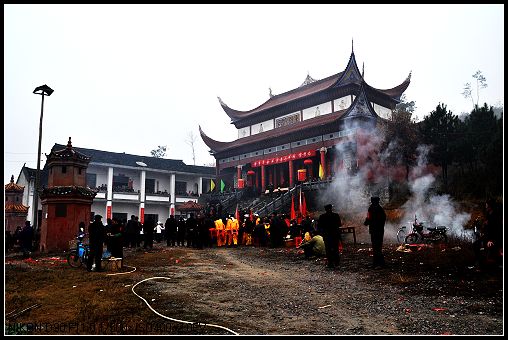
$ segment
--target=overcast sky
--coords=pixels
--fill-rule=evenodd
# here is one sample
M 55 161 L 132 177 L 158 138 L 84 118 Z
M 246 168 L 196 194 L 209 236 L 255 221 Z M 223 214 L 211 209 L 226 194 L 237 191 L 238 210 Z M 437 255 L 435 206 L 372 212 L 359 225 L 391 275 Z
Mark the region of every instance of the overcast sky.
M 398 86 L 412 70 L 411 84 L 405 93 L 408 99 L 416 102 L 417 116 L 420 120 L 442 102 L 455 114 L 472 110 L 472 102 L 461 95 L 464 83 L 473 81 L 472 75 L 480 69 L 487 80 L 488 87 L 480 91 L 480 102 L 495 106 L 504 105 L 504 5 L 4 5 L 4 185 L 13 174 L 16 180 L 23 164 L 36 169 L 41 97 L 32 93 L 36 87 L 47 83 L 55 92 L 44 100 L 41 170 L 54 143 L 66 144 L 69 136 L 77 147 L 149 156 L 151 150 L 162 144 L 168 147 L 166 158 L 181 159 L 187 164 L 193 164 L 191 149 L 186 143 L 191 132 L 196 136 L 196 165 L 210 164 L 215 161 L 199 136 L 198 125 L 213 139 L 229 142 L 237 138 L 236 130 L 219 104 L 218 95 L 230 107 L 239 110 L 251 110 L 269 99 L 269 87 L 275 95 L 300 86 L 308 73 L 315 79 L 321 79 L 344 70 L 351 54 L 351 40 L 354 39 L 354 52 L 359 68 L 365 63 L 365 81 L 380 90 Z

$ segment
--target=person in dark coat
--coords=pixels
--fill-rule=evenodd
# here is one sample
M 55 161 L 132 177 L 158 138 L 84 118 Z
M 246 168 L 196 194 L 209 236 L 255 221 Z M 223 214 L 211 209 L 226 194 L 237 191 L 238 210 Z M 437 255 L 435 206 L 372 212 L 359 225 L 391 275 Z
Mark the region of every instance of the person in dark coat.
M 126 246 L 134 248 L 136 247 L 137 235 L 139 234 L 137 226 L 138 226 L 138 223 L 135 218 L 135 215 L 131 215 L 131 218 L 127 223 L 125 227 L 125 236 Z
M 139 220 L 139 217 L 137 216 L 135 217 L 136 227 L 136 247 L 140 247 L 141 246 L 141 242 L 144 241 L 144 236 L 142 232 L 143 230 L 143 226 Z
M 14 242 L 15 246 L 21 247 L 22 231 L 22 230 L 21 226 L 17 226 L 17 227 L 14 233 Z
M 30 256 L 32 250 L 33 234 L 33 229 L 30 223 L 31 222 L 26 220 L 25 225 L 20 234 L 21 238 L 20 243 L 23 253 L 23 255 L 25 258 Z
M 186 229 L 187 247 L 195 247 L 197 246 L 196 237 L 198 226 L 197 220 L 194 217 L 194 213 L 190 213 L 189 217 L 186 221 Z
M 326 212 L 320 216 L 318 220 L 318 232 L 323 238 L 325 244 L 325 248 L 327 260 L 327 268 L 334 268 L 338 267 L 340 262 L 339 245 L 341 241 L 341 235 L 340 231 L 341 223 L 341 219 L 339 214 L 332 211 L 333 207 L 332 204 L 328 204 L 324 207 Z
M 180 216 L 178 220 L 178 227 L 177 236 L 178 246 L 183 246 L 185 245 L 186 225 L 185 219 L 182 217 L 184 216 Z
M 165 225 L 166 236 L 167 242 L 167 246 L 175 246 L 177 243 L 177 221 L 174 216 L 175 215 L 172 215 L 166 220 Z
M 89 238 L 89 251 L 87 263 L 87 269 L 89 272 L 92 271 L 92 267 L 95 261 L 95 271 L 102 271 L 101 263 L 103 250 L 103 246 L 105 237 L 105 228 L 101 221 L 102 217 L 101 215 L 95 215 L 94 222 L 90 224 L 88 228 Z
M 210 234 L 210 230 L 214 230 L 215 229 L 215 225 L 212 219 L 210 214 L 206 214 L 202 228 L 202 242 L 204 247 L 212 247 L 212 239 Z
M 487 260 L 497 265 L 502 265 L 502 247 L 503 239 L 502 210 L 498 206 L 497 202 L 493 199 L 489 199 L 485 204 L 485 217 L 486 219 L 484 229 L 484 234 L 485 244 L 487 251 Z
M 302 222 L 302 233 L 304 236 L 306 232 L 310 232 L 309 233 L 311 236 L 311 238 L 314 234 L 314 230 L 312 224 L 312 220 L 308 214 L 307 214 L 305 218 Z
M 113 218 L 111 227 L 107 234 L 109 248 L 111 252 L 111 256 L 118 258 L 123 258 L 123 226 L 117 218 Z
M 106 245 L 107 252 L 111 254 L 112 250 L 112 241 L 108 235 L 111 234 L 113 227 L 113 222 L 111 218 L 107 218 L 107 221 L 105 227 L 104 226 L 106 236 L 104 241 Z
M 149 218 L 150 219 L 147 219 L 143 225 L 144 244 L 143 247 L 145 249 L 149 248 L 152 249 L 153 247 L 153 236 L 154 232 L 155 222 L 153 219 Z
M 287 226 L 284 221 L 279 218 L 277 214 L 277 212 L 273 212 L 272 216 L 272 220 L 270 222 L 270 237 L 271 247 L 279 247 L 283 246 L 284 242 L 284 237 L 286 236 L 287 232 Z
M 364 221 L 364 225 L 369 226 L 369 232 L 371 236 L 371 240 L 373 252 L 373 261 L 372 268 L 376 269 L 381 268 L 385 266 L 384 255 L 383 257 L 382 249 L 384 233 L 384 227 L 386 220 L 386 215 L 384 209 L 379 205 L 380 199 L 379 197 L 371 197 L 371 205 L 369 206 L 366 220 Z

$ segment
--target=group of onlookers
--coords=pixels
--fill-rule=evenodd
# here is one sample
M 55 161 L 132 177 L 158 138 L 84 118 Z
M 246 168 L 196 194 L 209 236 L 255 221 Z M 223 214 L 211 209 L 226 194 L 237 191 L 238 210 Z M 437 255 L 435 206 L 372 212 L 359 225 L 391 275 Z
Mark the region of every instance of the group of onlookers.
M 6 253 L 13 250 L 18 249 L 22 251 L 25 258 L 30 256 L 35 246 L 36 249 L 40 235 L 39 229 L 34 233 L 33 227 L 31 225 L 30 221 L 25 221 L 24 227 L 18 226 L 13 234 L 8 230 L 6 231 L 5 242 L 5 247 Z

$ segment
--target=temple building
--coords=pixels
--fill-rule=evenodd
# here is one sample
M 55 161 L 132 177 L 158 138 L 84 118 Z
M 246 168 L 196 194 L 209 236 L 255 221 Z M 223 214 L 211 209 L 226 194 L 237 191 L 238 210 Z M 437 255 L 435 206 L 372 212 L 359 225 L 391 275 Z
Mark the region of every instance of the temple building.
M 362 158 L 357 153 L 357 148 L 362 142 L 362 131 L 372 131 L 381 122 L 389 118 L 393 110 L 410 83 L 411 74 L 399 85 L 389 89 L 376 89 L 364 81 L 364 71 L 360 72 L 352 50 L 347 66 L 343 71 L 317 81 L 308 75 L 303 83 L 297 88 L 274 96 L 270 88 L 270 99 L 249 111 L 240 111 L 229 107 L 219 98 L 219 103 L 238 131 L 238 139 L 228 142 L 211 139 L 199 126 L 201 137 L 216 160 L 216 178 L 225 182 L 228 187 L 241 188 L 247 186 L 254 188 L 259 192 L 264 192 L 269 184 L 275 187 L 292 187 L 298 181 L 319 178 L 324 179 L 333 177 L 339 169 L 357 168 L 362 166 Z
M 28 215 L 29 207 L 23 204 L 23 199 L 24 187 L 14 183 L 14 177 L 12 174 L 10 182 L 5 185 L 5 231 L 10 231 L 12 236 L 15 231 L 17 226 L 24 227 Z

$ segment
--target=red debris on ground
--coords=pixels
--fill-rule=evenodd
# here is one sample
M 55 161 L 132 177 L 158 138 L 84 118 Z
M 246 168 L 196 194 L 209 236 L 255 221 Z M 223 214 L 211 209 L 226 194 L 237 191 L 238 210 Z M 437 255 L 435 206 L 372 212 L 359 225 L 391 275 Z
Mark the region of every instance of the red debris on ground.
M 447 308 L 441 308 L 435 307 L 437 308 L 432 308 L 432 310 L 438 312 L 447 310 Z

